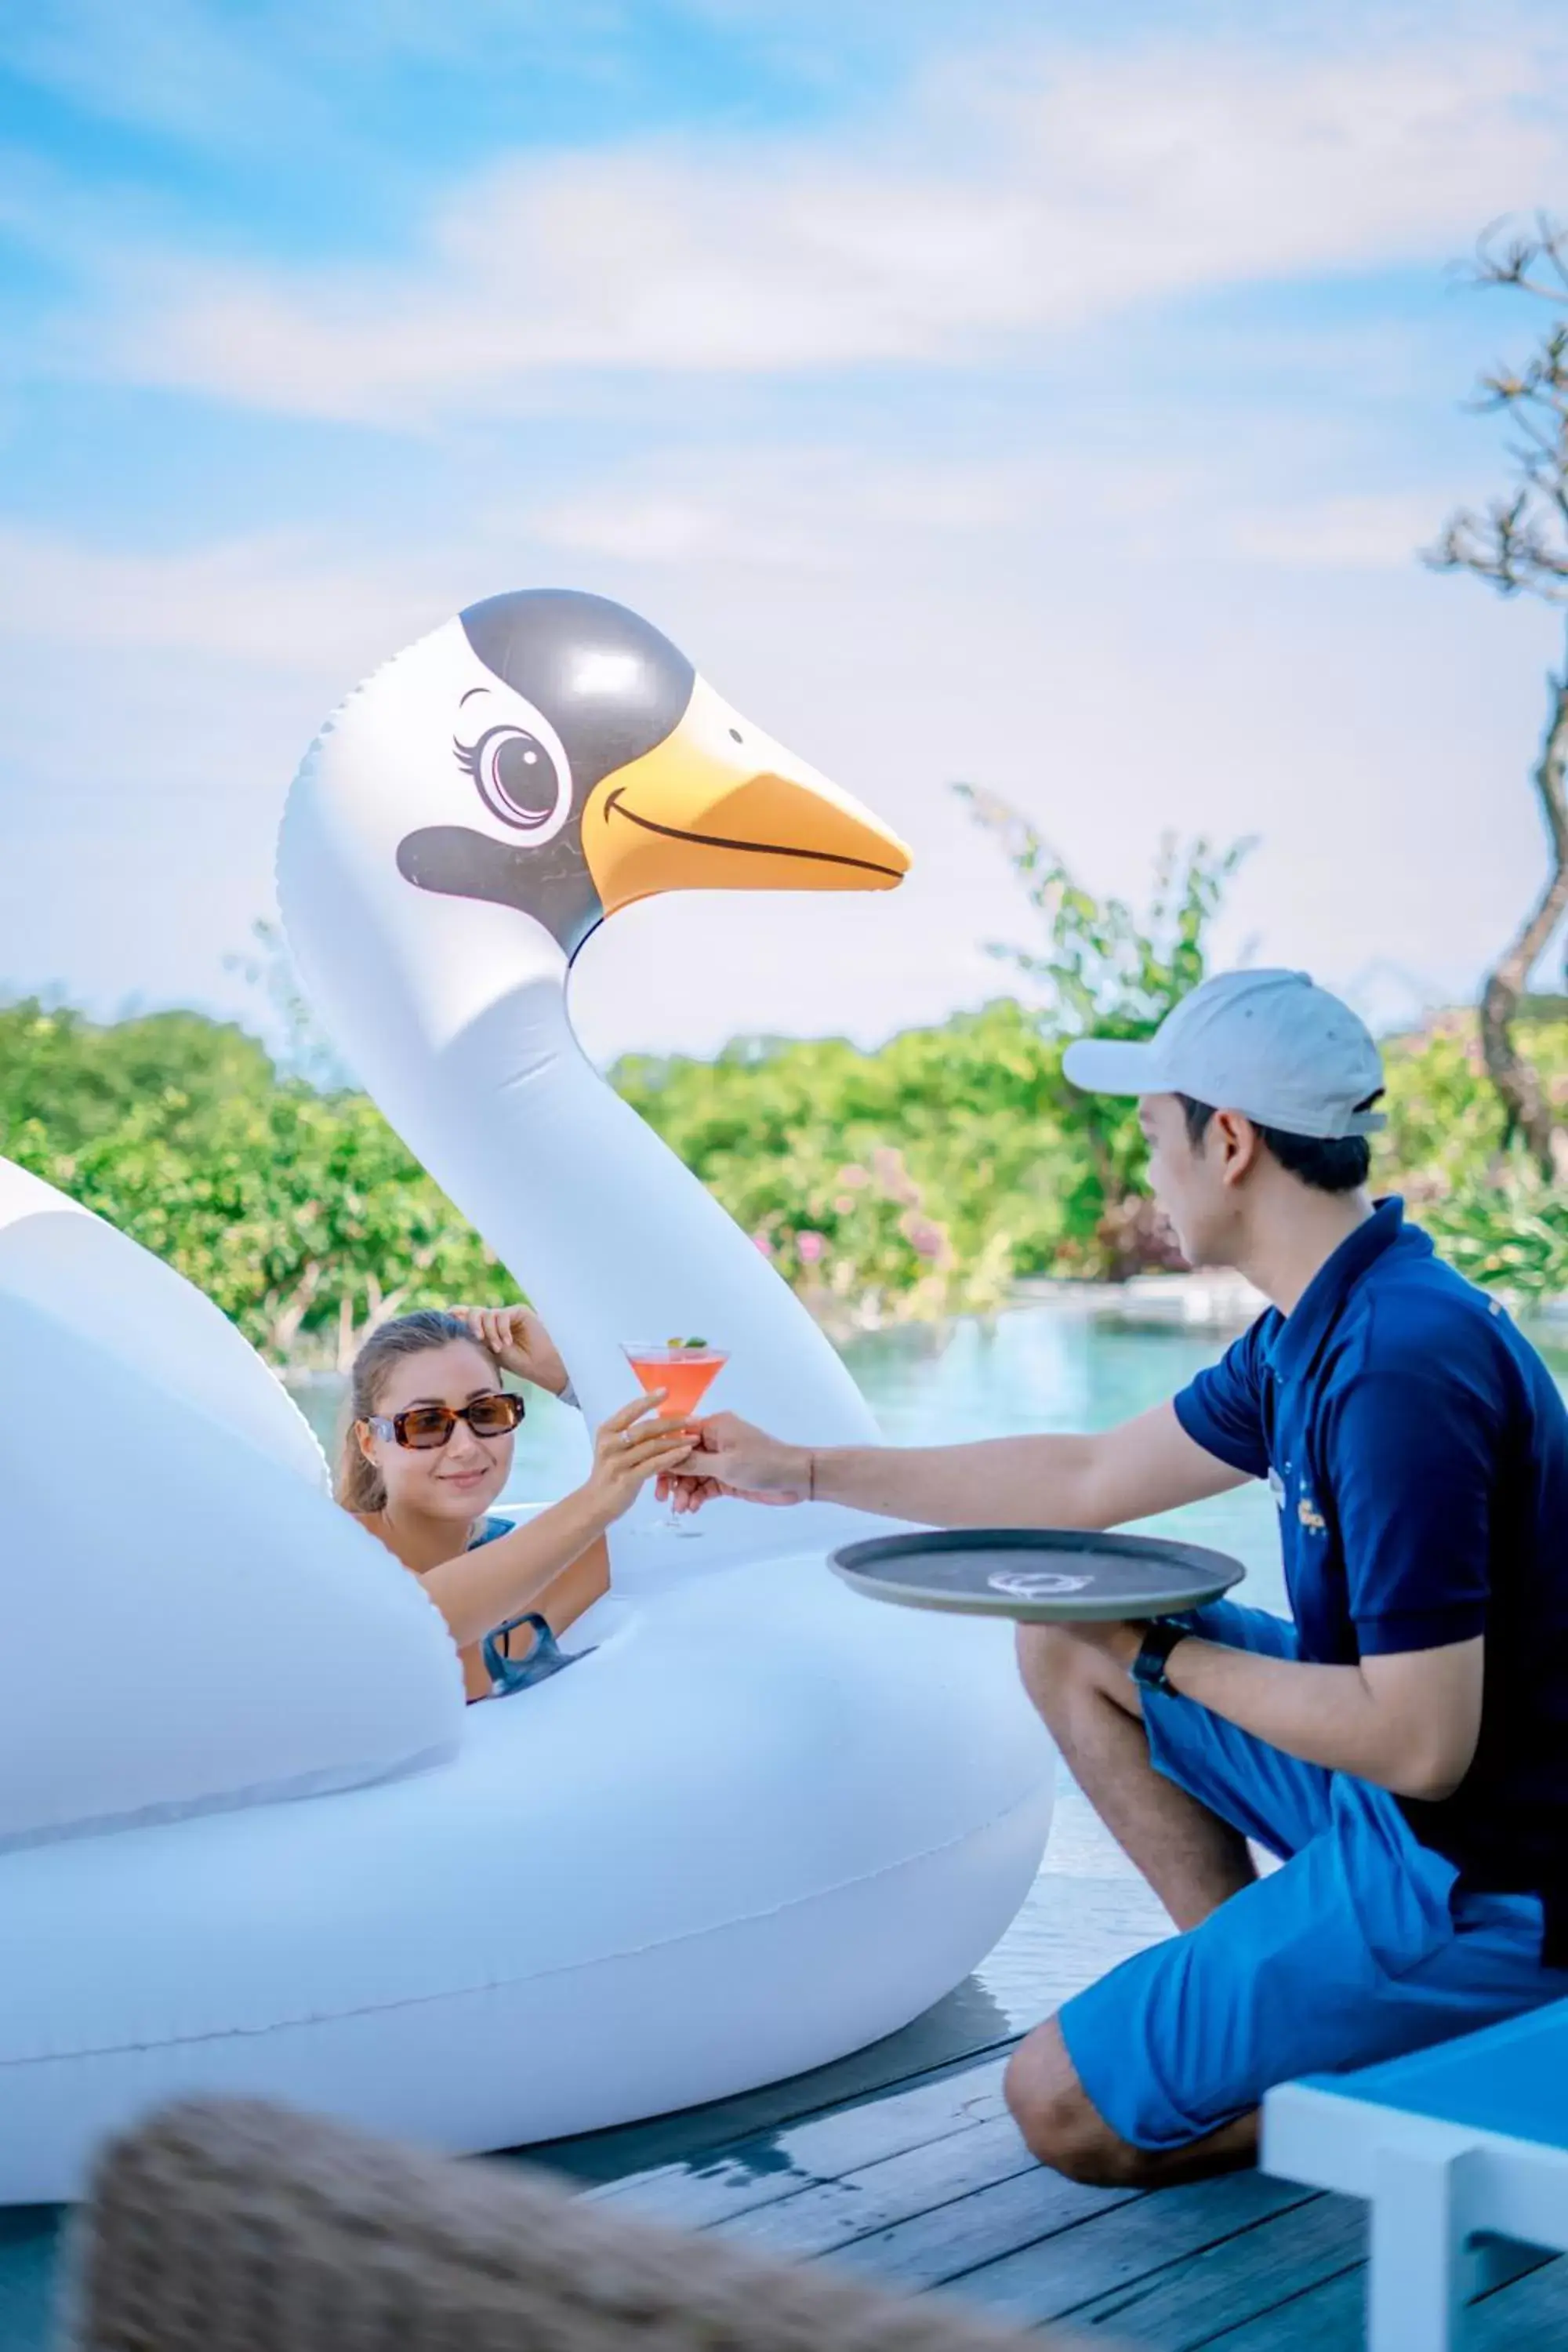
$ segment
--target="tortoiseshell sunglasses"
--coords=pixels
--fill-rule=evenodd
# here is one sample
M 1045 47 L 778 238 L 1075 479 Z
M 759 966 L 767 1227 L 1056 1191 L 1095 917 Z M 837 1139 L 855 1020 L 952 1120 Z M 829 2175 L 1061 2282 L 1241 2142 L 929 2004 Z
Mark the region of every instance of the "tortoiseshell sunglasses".
M 476 1438 L 493 1439 L 515 1431 L 525 1417 L 524 1399 L 511 1392 L 491 1391 L 477 1397 L 463 1408 L 454 1409 L 443 1404 L 416 1405 L 390 1416 L 370 1415 L 365 1424 L 377 1438 L 395 1440 L 399 1446 L 421 1451 L 442 1447 L 448 1442 L 459 1420 L 465 1422 Z

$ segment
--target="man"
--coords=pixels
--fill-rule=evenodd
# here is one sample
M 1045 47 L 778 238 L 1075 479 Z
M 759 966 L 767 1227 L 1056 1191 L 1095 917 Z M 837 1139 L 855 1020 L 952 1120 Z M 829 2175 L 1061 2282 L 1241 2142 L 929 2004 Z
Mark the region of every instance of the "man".
M 1008 2101 L 1033 2152 L 1076 2179 L 1162 2185 L 1251 2160 L 1258 2104 L 1268 2086 L 1302 2073 L 1365 2064 L 1568 1995 L 1568 1415 L 1548 1372 L 1500 1307 L 1441 1265 L 1395 1199 L 1373 1205 L 1365 1190 L 1382 1072 L 1374 1044 L 1351 1011 L 1300 973 L 1258 970 L 1215 978 L 1189 995 L 1147 1043 L 1079 1041 L 1065 1058 L 1075 1084 L 1139 1097 L 1152 1185 L 1190 1262 L 1240 1270 L 1273 1304 L 1226 1356 L 1167 1404 L 1099 1436 L 1017 1438 L 930 1449 L 803 1450 L 721 1413 L 702 1425 L 705 1480 L 683 1482 L 682 1507 L 722 1492 L 777 1502 L 816 1496 L 923 1523 L 1110 1527 L 1267 1477 L 1278 1504 L 1293 1623 L 1227 1601 L 1156 1623 L 1020 1628 L 1023 1678 L 1080 1786 L 1182 1931 L 1120 1966 L 1026 2038 L 1007 2071 Z M 1284 1864 L 1259 1878 L 1249 1838 Z

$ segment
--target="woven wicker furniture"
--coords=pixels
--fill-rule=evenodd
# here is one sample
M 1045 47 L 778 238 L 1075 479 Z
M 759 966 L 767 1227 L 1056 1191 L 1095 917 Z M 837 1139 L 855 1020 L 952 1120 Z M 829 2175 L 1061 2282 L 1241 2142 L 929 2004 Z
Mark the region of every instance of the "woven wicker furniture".
M 903 2301 L 820 2268 L 784 2267 L 710 2238 L 680 2235 L 574 2197 L 549 2176 L 510 2164 L 437 2158 L 263 2103 L 210 2100 L 172 2106 L 107 2147 L 75 2231 L 68 2339 L 77 2352 L 1017 2352 L 1025 2339 L 942 2300 Z

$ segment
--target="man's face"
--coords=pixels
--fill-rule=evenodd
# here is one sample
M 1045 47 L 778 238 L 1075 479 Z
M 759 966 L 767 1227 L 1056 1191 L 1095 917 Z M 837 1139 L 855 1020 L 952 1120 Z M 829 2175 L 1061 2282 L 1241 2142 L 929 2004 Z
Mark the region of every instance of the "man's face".
M 1184 1255 L 1191 1265 L 1225 1265 L 1236 1209 L 1235 1189 L 1225 1181 L 1226 1151 L 1215 1149 L 1217 1122 L 1212 1121 L 1204 1140 L 1195 1146 L 1189 1136 L 1183 1105 L 1176 1096 L 1165 1093 L 1141 1099 L 1138 1117 L 1149 1152 L 1149 1181 L 1156 1202 L 1170 1222 Z

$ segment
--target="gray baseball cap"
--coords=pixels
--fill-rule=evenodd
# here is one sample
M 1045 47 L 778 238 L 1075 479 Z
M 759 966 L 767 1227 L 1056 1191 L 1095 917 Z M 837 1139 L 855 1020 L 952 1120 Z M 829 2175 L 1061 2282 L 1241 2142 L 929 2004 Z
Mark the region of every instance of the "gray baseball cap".
M 1082 1039 L 1068 1046 L 1062 1068 L 1071 1083 L 1088 1091 L 1122 1095 L 1182 1094 L 1212 1107 L 1240 1111 L 1258 1123 L 1294 1136 L 1328 1139 L 1371 1133 L 1386 1125 L 1383 1114 L 1356 1108 L 1384 1087 L 1382 1059 L 1367 1028 L 1352 1009 L 1300 971 L 1267 968 L 1218 975 L 1205 982 L 1173 1008 L 1152 1036 L 1143 1041 Z

